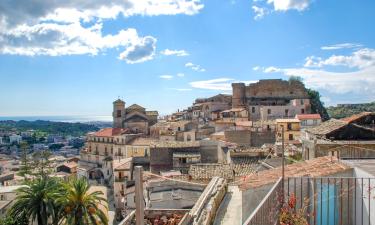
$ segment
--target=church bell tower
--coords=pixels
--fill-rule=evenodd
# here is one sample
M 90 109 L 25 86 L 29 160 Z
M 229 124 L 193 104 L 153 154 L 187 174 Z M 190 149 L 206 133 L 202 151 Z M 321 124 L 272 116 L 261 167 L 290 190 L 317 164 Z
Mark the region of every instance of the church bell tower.
M 113 102 L 113 128 L 123 128 L 123 122 L 125 118 L 125 102 L 123 101 L 120 98 Z

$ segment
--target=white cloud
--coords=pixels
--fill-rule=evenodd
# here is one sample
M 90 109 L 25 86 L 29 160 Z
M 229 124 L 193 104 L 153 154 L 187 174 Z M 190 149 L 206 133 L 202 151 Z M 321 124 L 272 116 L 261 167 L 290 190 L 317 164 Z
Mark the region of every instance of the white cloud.
M 232 90 L 231 84 L 234 83 L 238 82 L 249 83 L 253 83 L 257 81 L 236 81 L 235 79 L 229 78 L 218 78 L 216 79 L 206 80 L 202 81 L 198 81 L 190 82 L 190 85 L 194 88 L 211 90 L 230 91 Z
M 177 76 L 180 77 L 184 77 L 186 75 L 182 73 L 178 73 Z
M 295 68 L 280 69 L 285 75 L 292 76 L 301 76 L 306 84 L 308 86 L 315 89 L 325 90 L 329 92 L 338 94 L 351 93 L 373 96 L 375 95 L 375 89 L 372 87 L 375 87 L 375 66 L 373 66 L 368 68 L 351 72 L 331 72 L 317 69 Z
M 191 68 L 192 70 L 200 72 L 205 72 L 206 70 L 199 65 L 194 64 L 190 62 L 189 62 L 185 64 L 185 67 Z
M 275 11 L 283 11 L 292 10 L 302 11 L 308 8 L 308 7 L 311 2 L 311 0 L 268 0 L 267 3 L 269 4 L 273 4 L 273 7 Z
M 35 0 L 2 0 L 0 3 L 0 20 L 4 24 L 12 26 L 22 24 L 36 23 L 44 21 L 73 22 L 78 22 L 83 19 L 86 22 L 96 19 L 114 19 L 120 14 L 126 17 L 137 15 L 147 16 L 168 15 L 175 15 L 180 14 L 193 15 L 199 12 L 205 6 L 198 0 L 124 0 L 95 0 L 91 1 L 73 0 L 58 1 L 54 0 L 45 1 Z
M 125 51 L 120 54 L 119 58 L 125 60 L 126 60 L 126 62 L 131 64 L 136 63 L 144 62 L 152 59 L 155 54 L 156 44 L 156 39 L 150 36 L 145 36 L 147 37 L 142 38 L 137 42 L 139 43 L 134 44 L 126 49 Z
M 310 56 L 305 59 L 305 67 L 312 67 L 335 66 L 343 66 L 351 68 L 360 68 L 358 69 L 366 68 L 371 66 L 375 66 L 375 49 L 364 48 L 358 50 L 354 52 L 350 55 L 349 56 L 341 55 L 333 55 L 327 58 L 328 59 L 323 59 L 320 57 Z
M 166 49 L 162 51 L 161 50 L 161 54 L 169 56 L 171 55 L 180 56 L 188 56 L 189 54 L 184 50 L 174 50 Z
M 323 50 L 332 50 L 345 49 L 356 48 L 360 48 L 364 45 L 353 43 L 341 43 L 343 44 L 338 44 L 323 46 L 320 48 Z
M 253 5 L 252 8 L 254 12 L 255 16 L 254 17 L 255 20 L 259 20 L 263 18 L 265 15 L 269 13 L 267 9 L 268 8 L 260 7 Z
M 173 77 L 172 75 L 163 75 L 159 76 L 160 78 L 169 80 L 170 79 L 174 78 Z
M 120 15 L 127 17 L 138 15 L 146 16 L 167 15 L 174 15 L 179 14 L 192 15 L 197 13 L 205 6 L 198 0 L 104 0 L 87 1 L 75 0 L 57 1 L 21 0 L 17 1 L 9 0 L 0 1 L 0 54 L 9 54 L 33 56 L 40 55 L 58 56 L 63 55 L 75 55 L 84 54 L 95 55 L 102 53 L 111 48 L 120 49 L 122 52 L 119 57 L 129 63 L 143 62 L 152 59 L 155 53 L 156 43 L 156 38 L 149 36 L 140 37 L 135 29 L 130 28 L 121 30 L 116 34 L 103 35 L 102 32 L 103 21 L 109 19 L 115 19 Z
M 259 71 L 257 70 L 262 69 L 258 66 L 256 66 L 252 68 L 254 71 Z
M 265 73 L 269 73 L 278 72 L 280 71 L 280 69 L 272 66 L 270 67 L 264 68 L 263 72 Z

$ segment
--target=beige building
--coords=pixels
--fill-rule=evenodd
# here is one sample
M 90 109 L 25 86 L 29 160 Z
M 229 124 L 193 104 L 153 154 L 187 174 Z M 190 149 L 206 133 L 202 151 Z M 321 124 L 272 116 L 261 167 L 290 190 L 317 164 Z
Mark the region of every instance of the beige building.
M 158 113 L 157 111 L 147 111 L 141 106 L 134 104 L 126 108 L 125 106 L 125 102 L 118 98 L 113 104 L 113 128 L 125 128 L 137 133 L 142 133 L 149 134 L 149 127 L 156 123 L 157 123 Z
M 284 128 L 284 142 L 287 144 L 295 144 L 299 142 L 300 136 L 300 128 L 301 130 L 300 121 L 297 119 L 277 119 L 276 122 L 276 140 L 277 142 L 281 142 L 283 137 L 282 134 Z

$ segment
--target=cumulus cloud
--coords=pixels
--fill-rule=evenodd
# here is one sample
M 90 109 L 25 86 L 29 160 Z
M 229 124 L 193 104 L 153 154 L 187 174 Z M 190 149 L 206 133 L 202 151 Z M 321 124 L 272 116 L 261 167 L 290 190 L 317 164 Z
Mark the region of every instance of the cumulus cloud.
M 123 52 L 120 54 L 119 58 L 124 60 L 128 63 L 132 64 L 134 63 L 138 63 L 146 61 L 151 60 L 155 54 L 156 44 L 156 39 L 150 36 L 146 36 L 146 37 L 139 39 L 139 42 L 129 47 Z
M 373 102 L 375 94 L 375 70 L 375 49 L 364 48 L 353 52 L 349 55 L 333 55 L 324 60 L 320 57 L 311 56 L 306 58 L 305 67 L 299 68 L 286 68 L 268 67 L 273 68 L 270 72 L 279 72 L 287 76 L 300 76 L 308 87 L 319 90 L 323 90 L 331 94 L 350 94 L 354 98 L 368 99 Z M 334 68 L 340 66 L 346 67 L 351 70 L 341 71 L 329 71 L 323 67 L 328 65 Z
M 343 66 L 351 68 L 357 68 L 361 69 L 366 68 L 371 66 L 375 66 L 375 49 L 365 48 L 364 48 L 353 52 L 352 54 L 347 56 L 345 55 L 333 55 L 325 59 L 318 57 L 314 56 L 310 56 L 305 59 L 305 67 L 312 67 L 335 66 Z
M 172 75 L 163 75 L 159 76 L 160 78 L 169 80 L 170 79 L 174 78 L 173 77 Z
M 273 4 L 273 7 L 275 11 L 283 11 L 292 10 L 302 11 L 308 8 L 308 7 L 311 2 L 311 0 L 270 0 L 266 1 L 270 4 Z
M 252 68 L 254 71 L 259 71 L 257 70 L 262 69 L 258 66 L 256 66 Z
M 254 18 L 256 20 L 262 19 L 267 13 L 268 15 L 268 10 L 266 8 L 260 7 L 253 5 L 252 8 L 253 10 L 255 15 Z
M 269 0 L 265 1 L 261 0 L 253 0 L 254 4 L 253 3 L 252 9 L 255 15 L 253 20 L 259 20 L 263 18 L 266 15 L 279 11 L 283 12 L 291 10 L 296 10 L 300 12 L 305 10 L 308 9 L 309 5 L 311 4 L 312 0 Z
M 200 72 L 205 72 L 206 70 L 199 65 L 194 64 L 190 62 L 189 62 L 185 64 L 185 67 L 191 68 L 192 70 Z
M 174 50 L 166 49 L 162 51 L 161 50 L 161 54 L 169 56 L 171 55 L 180 56 L 188 56 L 189 54 L 184 50 Z
M 280 69 L 272 66 L 270 67 L 264 68 L 263 72 L 265 73 L 269 73 L 278 72 L 280 71 Z
M 193 15 L 199 12 L 205 6 L 198 0 L 117 0 L 95 0 L 91 1 L 81 0 L 63 0 L 65 1 L 55 0 L 44 1 L 36 0 L 2 0 L 0 3 L 0 20 L 4 24 L 12 26 L 22 24 L 37 23 L 41 21 L 46 21 L 50 20 L 62 22 L 77 22 L 81 20 L 88 22 L 98 18 L 101 19 L 114 19 L 120 14 L 126 17 L 137 15 L 147 16 L 168 15 L 184 14 L 189 15 Z
M 204 7 L 199 0 L 105 0 L 86 1 L 80 0 L 68 0 L 64 1 L 52 0 L 47 1 L 31 0 L 21 0 L 17 1 L 9 0 L 0 1 L 0 54 L 11 54 L 32 56 L 39 55 L 48 55 L 52 56 L 85 54 L 96 55 L 110 48 L 123 49 L 119 57 L 129 63 L 143 62 L 152 59 L 155 53 L 156 45 L 156 38 L 150 36 L 140 37 L 135 29 L 130 28 L 121 30 L 116 34 L 103 35 L 102 32 L 103 21 L 107 19 L 115 19 L 120 15 L 127 17 L 138 15 L 147 16 L 183 14 L 188 15 L 192 15 L 197 13 Z
M 183 73 L 178 73 L 177 76 L 180 77 L 184 77 L 186 75 Z
M 330 50 L 347 49 L 356 48 L 360 48 L 364 45 L 353 43 L 341 43 L 343 44 L 338 44 L 323 46 L 320 48 L 323 50 Z
M 231 84 L 234 83 L 238 82 L 249 83 L 253 83 L 257 81 L 238 81 L 234 79 L 230 78 L 219 78 L 215 79 L 190 82 L 190 85 L 194 88 L 211 90 L 230 91 L 232 90 Z

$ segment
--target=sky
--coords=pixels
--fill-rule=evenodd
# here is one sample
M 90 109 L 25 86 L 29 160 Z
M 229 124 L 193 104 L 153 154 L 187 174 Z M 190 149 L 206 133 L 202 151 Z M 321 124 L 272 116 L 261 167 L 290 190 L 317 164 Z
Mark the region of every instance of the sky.
M 148 110 L 158 110 L 160 114 L 167 114 L 190 106 L 196 98 L 212 96 L 221 93 L 231 94 L 231 83 L 236 82 L 252 83 L 262 79 L 286 79 L 290 76 L 300 76 L 308 87 L 319 91 L 326 106 L 342 103 L 361 103 L 375 101 L 375 31 L 373 22 L 375 18 L 375 1 L 371 0 L 169 0 L 43 0 L 1 0 L 0 5 L 0 116 L 102 115 L 111 115 L 113 101 L 120 97 L 129 105 L 136 103 L 143 106 Z

